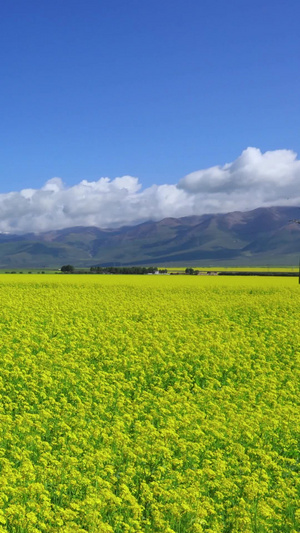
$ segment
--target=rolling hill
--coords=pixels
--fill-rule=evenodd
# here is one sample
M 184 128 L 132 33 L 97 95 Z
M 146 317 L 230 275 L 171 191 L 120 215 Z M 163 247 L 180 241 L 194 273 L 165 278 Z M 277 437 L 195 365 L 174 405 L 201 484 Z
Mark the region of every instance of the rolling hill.
M 211 214 L 178 218 L 167 218 L 157 222 L 150 221 L 137 225 L 111 229 L 103 229 L 95 227 L 75 227 L 36 234 L 31 233 L 22 235 L 0 234 L 0 269 L 33 268 L 58 268 L 64 264 L 69 263 L 79 267 L 89 267 L 93 265 L 180 265 L 185 266 L 204 265 L 290 265 L 298 263 L 300 250 L 300 225 L 292 220 L 300 218 L 300 209 L 296 207 L 270 207 L 244 212 L 235 212 L 224 214 Z

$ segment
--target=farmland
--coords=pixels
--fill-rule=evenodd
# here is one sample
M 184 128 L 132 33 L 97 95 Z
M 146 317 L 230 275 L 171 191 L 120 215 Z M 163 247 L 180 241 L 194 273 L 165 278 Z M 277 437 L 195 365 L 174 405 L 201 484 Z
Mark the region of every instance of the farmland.
M 8 275 L 0 277 L 1 378 L 0 419 L 0 532 L 23 533 L 54 532 L 71 533 L 202 533 L 296 533 L 300 528 L 299 428 L 300 292 L 296 279 L 165 276 L 114 276 Z
M 264 273 L 273 272 L 292 272 L 296 273 L 299 271 L 299 267 L 294 266 L 286 267 L 267 266 L 247 267 L 238 267 L 234 266 L 226 267 L 222 267 L 217 266 L 211 267 L 201 267 L 195 266 L 194 269 L 207 272 L 213 271 L 224 272 L 230 271 L 239 272 L 266 272 Z M 184 273 L 187 267 L 168 267 L 167 269 L 168 273 Z M 164 268 L 163 266 L 159 268 Z

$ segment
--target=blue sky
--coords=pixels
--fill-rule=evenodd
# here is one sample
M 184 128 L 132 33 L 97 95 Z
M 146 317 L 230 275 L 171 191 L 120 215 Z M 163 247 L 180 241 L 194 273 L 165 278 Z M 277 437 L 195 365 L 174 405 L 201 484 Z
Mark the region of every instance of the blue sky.
M 3 0 L 0 11 L 1 101 L 1 173 L 0 194 L 25 188 L 41 189 L 48 180 L 60 176 L 65 187 L 72 187 L 84 180 L 94 182 L 103 177 L 115 178 L 126 175 L 137 177 L 142 190 L 158 185 L 176 184 L 189 173 L 234 161 L 249 147 L 256 147 L 263 153 L 267 151 L 291 150 L 299 154 L 300 98 L 300 35 L 299 28 L 300 0 L 117 0 L 89 1 Z

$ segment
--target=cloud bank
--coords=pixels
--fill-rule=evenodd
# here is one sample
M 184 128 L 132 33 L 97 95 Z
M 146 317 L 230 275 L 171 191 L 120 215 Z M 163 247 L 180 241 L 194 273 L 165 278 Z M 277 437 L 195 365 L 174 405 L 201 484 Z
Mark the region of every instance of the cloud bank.
M 185 176 L 176 184 L 154 185 L 143 190 L 138 178 L 130 176 L 118 177 L 114 179 L 103 177 L 93 183 L 85 180 L 74 186 L 65 187 L 61 178 L 52 178 L 40 189 L 27 189 L 0 195 L 0 231 L 13 233 L 38 232 L 76 226 L 114 227 L 134 224 L 148 220 L 160 220 L 166 217 L 178 217 L 211 213 L 249 210 L 258 207 L 276 205 L 300 205 L 300 161 L 292 150 L 278 150 L 262 153 L 259 149 L 250 147 L 245 150 L 234 162 L 197 171 Z

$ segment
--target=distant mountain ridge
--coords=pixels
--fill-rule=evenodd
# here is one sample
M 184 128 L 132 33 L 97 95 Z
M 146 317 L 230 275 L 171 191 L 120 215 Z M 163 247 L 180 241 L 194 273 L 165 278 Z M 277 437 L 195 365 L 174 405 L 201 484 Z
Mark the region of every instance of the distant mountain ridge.
M 20 235 L 1 233 L 0 238 L 0 268 L 8 269 L 17 268 L 58 268 L 64 264 L 72 264 L 78 267 L 89 267 L 95 265 L 124 265 L 180 265 L 184 266 L 231 265 L 290 265 L 298 263 L 300 250 L 300 225 L 292 220 L 300 219 L 300 209 L 296 207 L 268 207 L 245 212 L 236 211 L 224 214 L 209 214 L 179 218 L 166 218 L 157 222 L 149 221 L 141 224 L 111 229 L 103 229 L 95 227 L 76 227 L 44 232 L 37 234 L 31 233 Z

